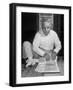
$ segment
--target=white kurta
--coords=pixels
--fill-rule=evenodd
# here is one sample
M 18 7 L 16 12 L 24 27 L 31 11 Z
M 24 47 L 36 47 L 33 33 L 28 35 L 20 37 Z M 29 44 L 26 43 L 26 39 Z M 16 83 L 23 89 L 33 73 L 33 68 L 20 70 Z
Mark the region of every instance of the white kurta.
M 41 56 L 43 56 L 45 54 L 45 50 L 53 50 L 54 46 L 56 48 L 54 50 L 57 54 L 61 48 L 61 43 L 58 37 L 58 36 L 55 31 L 51 30 L 50 29 L 50 33 L 46 36 L 42 34 L 39 32 L 37 32 L 33 41 L 33 51 L 40 55 Z

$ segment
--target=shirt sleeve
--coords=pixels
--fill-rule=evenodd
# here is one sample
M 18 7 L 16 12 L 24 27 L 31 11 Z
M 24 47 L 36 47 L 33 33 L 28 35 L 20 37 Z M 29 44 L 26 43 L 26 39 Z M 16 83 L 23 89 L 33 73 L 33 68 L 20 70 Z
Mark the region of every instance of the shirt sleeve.
M 41 37 L 39 33 L 37 33 L 34 38 L 33 43 L 33 51 L 37 53 L 38 55 L 43 56 L 44 56 L 45 52 L 44 50 L 43 52 L 43 50 L 39 48 L 40 44 Z
M 54 51 L 57 53 L 60 51 L 61 47 L 61 43 L 59 39 L 57 34 L 55 32 L 54 42 L 55 40 L 54 44 L 55 42 L 55 47 Z

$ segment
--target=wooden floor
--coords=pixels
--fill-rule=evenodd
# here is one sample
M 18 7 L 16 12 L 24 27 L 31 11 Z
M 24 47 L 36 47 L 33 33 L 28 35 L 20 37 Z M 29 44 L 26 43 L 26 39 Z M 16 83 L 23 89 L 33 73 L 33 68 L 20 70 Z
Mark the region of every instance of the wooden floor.
M 45 76 L 60 76 L 64 75 L 64 61 L 62 57 L 58 59 L 58 65 L 60 72 L 56 73 L 51 72 L 53 73 L 41 73 L 35 72 L 35 69 L 37 65 L 28 67 L 29 68 L 24 68 L 24 64 L 22 64 L 22 69 L 21 76 L 24 77 L 32 77 Z

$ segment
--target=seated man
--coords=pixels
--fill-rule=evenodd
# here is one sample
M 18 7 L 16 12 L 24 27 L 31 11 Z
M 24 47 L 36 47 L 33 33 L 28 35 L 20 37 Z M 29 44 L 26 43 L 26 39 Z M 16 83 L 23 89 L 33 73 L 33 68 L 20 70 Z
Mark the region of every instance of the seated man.
M 25 51 L 26 56 L 25 54 L 26 58 L 28 57 L 26 68 L 27 67 L 30 65 L 32 65 L 36 63 L 37 61 L 38 63 L 37 58 L 43 57 L 47 59 L 45 60 L 49 60 L 50 56 L 49 58 L 49 52 L 53 52 L 52 53 L 53 58 L 51 59 L 54 59 L 60 50 L 61 48 L 61 43 L 58 37 L 56 32 L 50 29 L 51 25 L 52 24 L 48 21 L 45 21 L 43 25 L 42 24 L 42 29 L 37 32 L 34 38 L 33 43 L 31 46 L 30 42 L 26 41 L 23 43 L 23 51 Z

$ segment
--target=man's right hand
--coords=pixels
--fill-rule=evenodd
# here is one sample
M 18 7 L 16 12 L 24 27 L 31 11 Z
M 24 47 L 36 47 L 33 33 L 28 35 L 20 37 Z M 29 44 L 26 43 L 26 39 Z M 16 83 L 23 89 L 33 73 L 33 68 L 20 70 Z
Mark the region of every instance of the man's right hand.
M 50 60 L 50 57 L 49 52 L 46 52 L 43 57 L 48 61 Z

